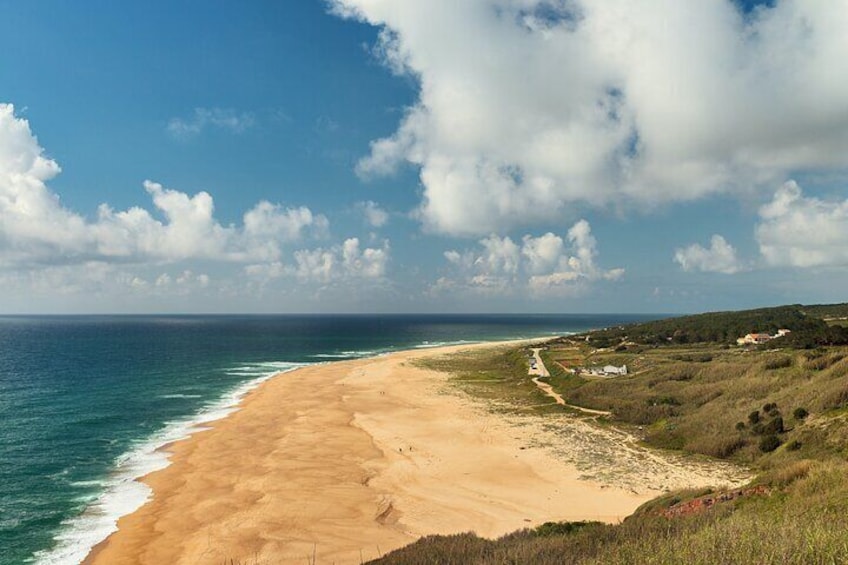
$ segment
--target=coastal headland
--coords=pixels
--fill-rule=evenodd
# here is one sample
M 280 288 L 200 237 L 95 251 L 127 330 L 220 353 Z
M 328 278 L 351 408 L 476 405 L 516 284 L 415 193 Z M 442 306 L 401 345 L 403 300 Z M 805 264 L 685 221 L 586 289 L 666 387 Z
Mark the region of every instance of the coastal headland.
M 142 508 L 118 521 L 118 531 L 94 549 L 85 564 L 274 563 L 362 563 L 428 535 L 473 531 L 486 538 L 551 521 L 580 520 L 618 522 L 645 502 L 670 489 L 737 483 L 731 470 L 708 464 L 699 465 L 643 450 L 627 434 L 601 429 L 575 416 L 563 415 L 554 432 L 542 419 L 506 417 L 450 385 L 449 375 L 420 367 L 420 359 L 493 344 L 402 351 L 378 357 L 310 366 L 270 379 L 248 395 L 234 413 L 186 439 L 169 446 L 171 465 L 144 478 L 155 494 Z M 605 453 L 594 464 L 588 452 L 597 448 Z

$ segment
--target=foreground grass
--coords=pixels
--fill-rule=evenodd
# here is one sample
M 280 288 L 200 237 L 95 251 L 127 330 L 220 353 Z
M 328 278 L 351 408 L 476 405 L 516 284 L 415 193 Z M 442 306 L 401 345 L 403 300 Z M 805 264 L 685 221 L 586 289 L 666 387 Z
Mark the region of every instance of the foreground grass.
M 634 347 L 617 350 L 594 350 L 576 343 L 559 343 L 544 354 L 552 386 L 573 404 L 612 412 L 611 421 L 643 434 L 646 444 L 739 461 L 760 470 L 754 484 L 764 486 L 764 493 L 724 501 L 683 516 L 667 517 L 664 509 L 698 498 L 703 492 L 677 492 L 649 502 L 620 525 L 584 524 L 519 531 L 496 540 L 484 540 L 471 533 L 452 536 L 430 536 L 372 563 L 407 565 L 440 563 L 627 564 L 707 564 L 722 563 L 795 564 L 848 562 L 848 352 L 848 348 L 834 347 L 812 351 L 746 351 L 715 346 Z M 467 392 L 493 401 L 503 409 L 532 411 L 545 401 L 526 376 L 526 354 L 521 350 L 500 349 L 495 355 L 485 352 L 428 361 L 428 367 L 454 373 L 454 382 Z M 626 364 L 636 374 L 616 379 L 584 378 L 569 373 L 565 367 L 609 364 Z
M 848 466 L 844 463 L 803 462 L 790 473 L 778 473 L 763 477 L 772 494 L 736 500 L 691 516 L 670 519 L 658 514 L 664 504 L 649 504 L 649 509 L 639 511 L 619 525 L 587 524 L 566 533 L 567 528 L 550 527 L 516 532 L 496 540 L 485 540 L 471 533 L 449 536 L 429 536 L 371 563 L 385 565 L 420 565 L 440 563 L 485 564 L 629 564 L 640 563 L 659 564 L 785 564 L 848 563 L 848 490 Z M 665 497 L 666 504 L 676 498 Z

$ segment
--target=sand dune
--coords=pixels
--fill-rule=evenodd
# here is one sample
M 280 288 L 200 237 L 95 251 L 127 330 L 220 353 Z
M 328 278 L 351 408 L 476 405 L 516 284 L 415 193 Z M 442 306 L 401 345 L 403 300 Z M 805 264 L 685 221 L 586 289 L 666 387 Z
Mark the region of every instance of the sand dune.
M 301 564 L 316 557 L 318 563 L 362 563 L 428 534 L 472 531 L 489 538 L 551 520 L 589 519 L 616 522 L 664 489 L 732 482 L 732 468 L 708 465 L 698 467 L 654 454 L 647 456 L 626 435 L 599 429 L 588 423 L 565 416 L 552 428 L 551 420 L 508 417 L 488 412 L 485 406 L 451 388 L 445 375 L 414 367 L 409 361 L 457 348 L 401 352 L 376 358 L 313 366 L 273 378 L 248 396 L 239 411 L 172 447 L 172 466 L 144 478 L 156 494 L 148 504 L 119 522 L 119 530 L 93 552 L 87 564 L 219 564 L 230 559 L 246 563 Z

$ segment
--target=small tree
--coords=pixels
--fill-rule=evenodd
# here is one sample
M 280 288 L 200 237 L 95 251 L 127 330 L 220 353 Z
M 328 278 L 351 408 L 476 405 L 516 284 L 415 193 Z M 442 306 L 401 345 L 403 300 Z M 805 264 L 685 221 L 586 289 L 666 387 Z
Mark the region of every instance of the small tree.
M 770 416 L 775 416 L 780 414 L 779 410 L 776 403 L 768 403 L 763 406 L 763 411 Z
M 771 420 L 765 425 L 763 429 L 763 433 L 767 435 L 779 434 L 784 432 L 784 424 L 783 419 L 780 415 Z
M 797 420 L 804 420 L 809 414 L 809 413 L 806 408 L 801 407 L 797 407 L 793 412 L 793 417 Z
M 748 421 L 752 424 L 757 424 L 760 420 L 760 415 L 759 410 L 755 410 L 748 415 Z

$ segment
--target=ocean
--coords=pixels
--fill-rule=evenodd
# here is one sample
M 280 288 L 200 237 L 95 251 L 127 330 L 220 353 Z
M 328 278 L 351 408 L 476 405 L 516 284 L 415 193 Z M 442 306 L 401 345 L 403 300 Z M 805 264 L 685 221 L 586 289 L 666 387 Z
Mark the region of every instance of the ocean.
M 270 376 L 309 364 L 377 355 L 396 350 L 458 343 L 559 335 L 661 317 L 657 315 L 366 315 L 326 316 L 110 316 L 0 317 L 0 565 L 27 563 L 58 565 L 79 563 L 92 547 L 114 531 L 117 519 L 142 505 L 150 490 L 135 479 L 167 465 L 167 457 L 157 449 L 231 412 L 244 394 Z

